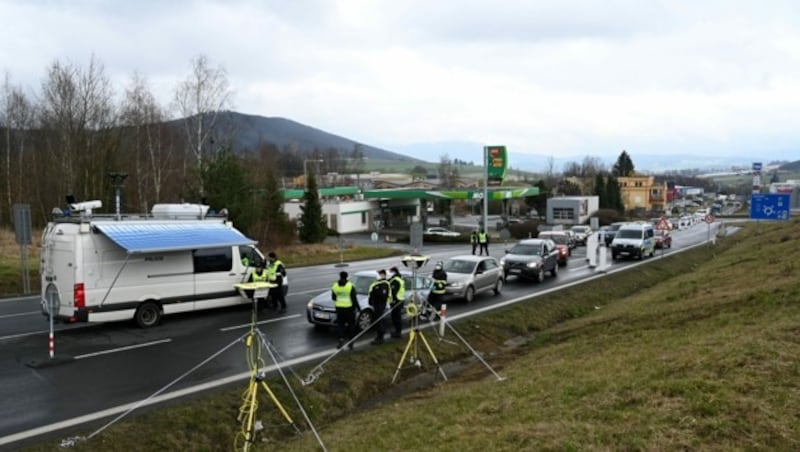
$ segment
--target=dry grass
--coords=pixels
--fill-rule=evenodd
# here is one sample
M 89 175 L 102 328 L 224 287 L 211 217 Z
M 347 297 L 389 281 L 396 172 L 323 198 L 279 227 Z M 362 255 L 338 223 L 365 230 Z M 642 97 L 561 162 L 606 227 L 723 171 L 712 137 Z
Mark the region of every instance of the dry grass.
M 21 247 L 16 241 L 14 231 L 10 229 L 0 228 L 0 296 L 22 294 L 23 290 L 22 277 L 22 272 Z M 38 293 L 39 289 L 39 263 L 40 249 L 39 244 L 41 235 L 41 231 L 34 231 L 32 239 L 34 243 L 25 247 L 28 254 L 27 259 L 31 289 L 31 293 Z
M 800 221 L 748 228 L 718 243 L 659 260 L 636 270 L 613 275 L 456 324 L 457 328 L 506 380 L 499 382 L 462 347 L 434 341 L 434 349 L 443 362 L 460 363 L 467 368 L 450 373 L 447 383 L 427 384 L 417 377 L 434 375 L 407 368 L 396 386 L 389 383 L 404 344 L 396 342 L 364 352 L 350 353 L 329 363 L 318 382 L 306 387 L 295 387 L 329 450 L 477 450 L 800 450 L 800 296 L 800 280 L 794 262 L 800 250 Z M 222 392 L 175 407 L 139 416 L 106 431 L 101 438 L 81 445 L 75 450 L 103 450 L 160 449 L 168 445 L 187 450 L 220 450 L 230 448 L 237 426 L 231 419 L 239 400 L 239 390 Z M 275 410 L 264 400 L 265 439 L 251 450 L 319 450 L 311 434 L 295 439 Z M 279 381 L 269 383 L 283 401 L 292 400 Z M 35 450 L 52 448 L 52 443 Z

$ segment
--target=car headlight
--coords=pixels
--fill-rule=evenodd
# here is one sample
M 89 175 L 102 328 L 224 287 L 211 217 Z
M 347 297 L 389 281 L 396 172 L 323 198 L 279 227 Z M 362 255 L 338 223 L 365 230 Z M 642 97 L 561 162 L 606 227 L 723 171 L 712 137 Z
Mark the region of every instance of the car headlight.
M 500 267 L 501 266 L 505 266 L 506 262 L 505 258 L 501 258 L 499 262 Z
M 313 300 L 310 300 L 307 304 L 307 309 L 312 310 L 313 310 Z
M 447 285 L 455 289 L 459 289 L 463 287 L 463 283 L 459 282 L 453 282 Z
M 528 269 L 529 268 L 536 268 L 540 265 L 539 264 L 538 262 L 531 262 L 527 264 Z

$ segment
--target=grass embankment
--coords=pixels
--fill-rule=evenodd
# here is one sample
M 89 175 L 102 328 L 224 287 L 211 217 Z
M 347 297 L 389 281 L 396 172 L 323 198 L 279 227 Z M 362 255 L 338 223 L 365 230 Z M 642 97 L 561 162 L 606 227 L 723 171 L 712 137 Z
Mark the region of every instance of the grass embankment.
M 800 248 L 800 222 L 753 225 L 726 239 L 622 273 L 608 276 L 456 324 L 459 331 L 506 379 L 500 383 L 461 346 L 432 341 L 439 359 L 462 364 L 447 368 L 451 379 L 441 384 L 427 385 L 416 368 L 403 369 L 399 385 L 389 385 L 405 341 L 349 353 L 329 363 L 317 383 L 304 387 L 291 381 L 329 450 L 656 450 L 797 450 L 800 446 L 800 280 L 796 258 Z M 74 450 L 219 450 L 231 448 L 238 427 L 235 420 L 243 385 L 177 406 L 155 409 L 113 427 Z M 255 450 L 318 450 L 312 435 L 295 438 L 272 404 L 264 398 L 259 412 L 269 441 L 254 444 Z M 299 423 L 303 422 L 286 389 L 278 380 L 269 383 Z M 302 377 L 308 369 L 295 369 Z
M 289 267 L 294 267 L 335 263 L 342 261 L 347 262 L 385 257 L 403 254 L 401 250 L 384 247 L 371 247 L 347 246 L 340 251 L 336 246 L 323 244 L 317 245 L 292 245 L 279 248 L 275 250 L 283 262 Z M 0 228 L 0 297 L 7 296 L 21 295 L 23 291 L 21 263 L 21 247 L 16 243 L 14 232 L 10 230 Z M 38 241 L 42 231 L 37 231 L 34 235 L 35 243 L 27 247 L 31 293 L 38 294 L 40 290 L 39 271 L 39 260 L 41 248 Z

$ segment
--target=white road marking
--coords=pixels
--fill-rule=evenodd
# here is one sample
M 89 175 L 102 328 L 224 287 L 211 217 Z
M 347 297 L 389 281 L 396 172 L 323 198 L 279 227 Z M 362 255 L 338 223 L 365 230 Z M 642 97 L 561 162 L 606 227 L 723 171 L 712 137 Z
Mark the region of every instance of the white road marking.
M 569 268 L 568 271 L 580 271 L 591 268 L 587 265 L 585 265 L 580 267 L 574 268 Z
M 40 334 L 48 334 L 50 330 L 43 330 L 41 331 L 36 331 L 24 333 L 15 334 L 15 335 L 4 336 L 0 337 L 0 341 L 9 339 L 13 339 L 23 337 L 35 335 Z
M 80 355 L 74 356 L 75 360 L 82 359 L 97 356 L 119 352 L 124 351 L 156 345 L 163 343 L 167 343 L 172 341 L 172 339 L 165 339 L 162 340 L 151 342 L 112 349 Z
M 265 320 L 257 322 L 257 324 L 267 324 L 289 319 L 296 318 L 302 316 L 299 314 L 291 315 L 273 319 Z M 235 326 L 220 328 L 219 332 L 220 331 L 229 331 L 237 329 L 247 328 L 251 327 L 251 323 L 244 324 Z
M 30 315 L 38 314 L 41 315 L 41 311 L 31 311 L 29 312 L 18 313 L 12 314 L 0 315 L 0 319 L 7 318 L 23 316 Z

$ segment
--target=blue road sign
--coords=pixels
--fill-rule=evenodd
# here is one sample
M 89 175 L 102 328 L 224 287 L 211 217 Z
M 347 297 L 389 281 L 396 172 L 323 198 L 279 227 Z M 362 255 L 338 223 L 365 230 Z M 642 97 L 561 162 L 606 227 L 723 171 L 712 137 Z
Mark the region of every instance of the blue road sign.
M 760 162 L 754 162 L 752 165 L 752 171 L 756 171 L 760 172 L 762 169 L 762 163 Z
M 751 200 L 750 219 L 777 220 L 788 220 L 790 216 L 790 194 L 753 194 Z

